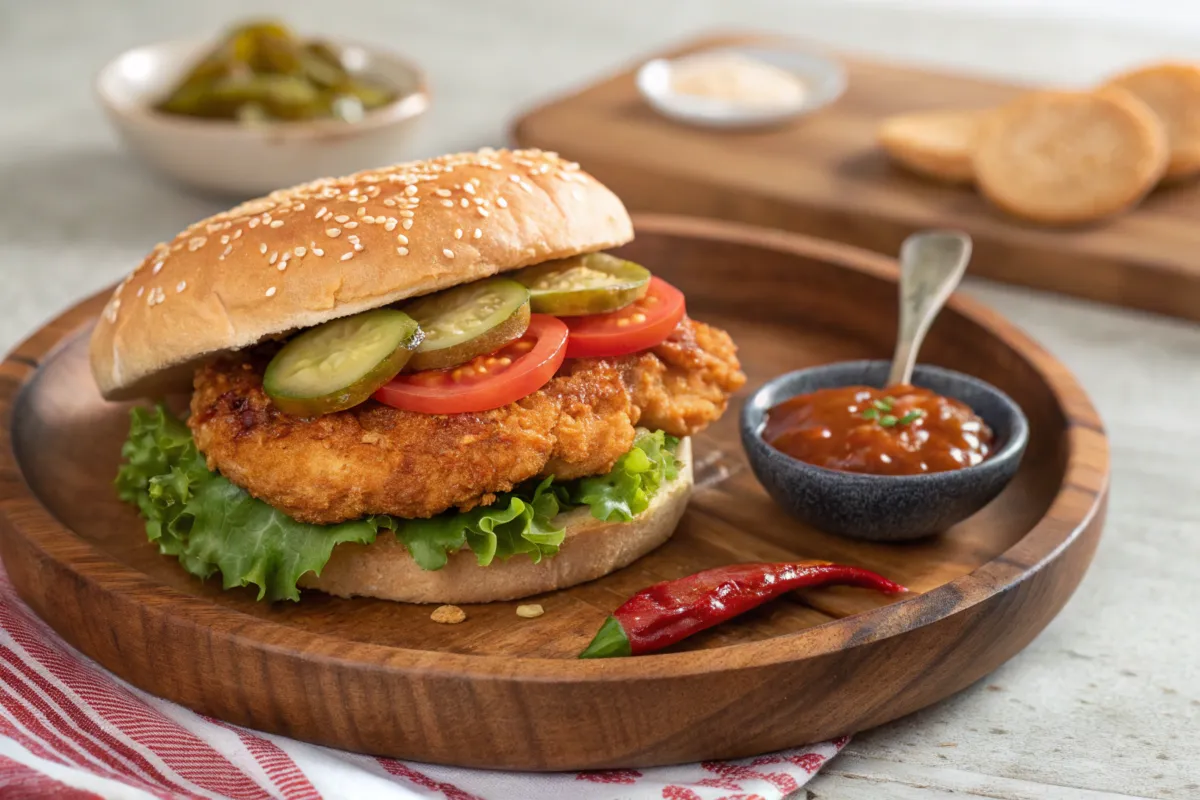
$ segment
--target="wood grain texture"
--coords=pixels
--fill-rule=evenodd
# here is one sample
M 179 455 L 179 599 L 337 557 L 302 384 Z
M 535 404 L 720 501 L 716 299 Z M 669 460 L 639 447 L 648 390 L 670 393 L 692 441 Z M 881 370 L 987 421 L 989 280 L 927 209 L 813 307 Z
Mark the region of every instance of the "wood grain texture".
M 1018 95 L 1025 87 L 847 58 L 848 90 L 834 105 L 783 128 L 734 132 L 690 127 L 661 117 L 642 101 L 630 70 L 527 112 L 516 121 L 510 134 L 518 144 L 556 150 L 575 160 L 618 193 L 630 210 L 666 212 L 736 220 L 829 238 L 886 253 L 896 252 L 904 238 L 921 227 L 954 227 L 968 231 L 976 242 L 970 273 L 1005 282 L 1200 321 L 1200 225 L 1200 189 L 1192 181 L 1157 190 L 1132 212 L 1092 226 L 1049 228 L 1018 220 L 993 207 L 970 188 L 948 186 L 921 178 L 893 165 L 876 143 L 877 126 L 888 115 L 922 110 L 991 108 Z M 664 55 L 689 52 L 713 45 L 759 40 L 763 37 L 717 36 L 691 42 Z
M 775 373 L 811 364 L 856 357 L 887 357 L 895 321 L 895 265 L 889 259 L 849 247 L 740 225 L 664 217 L 641 217 L 636 241 L 622 250 L 684 289 L 692 315 L 727 327 L 738 342 L 750 381 L 723 420 L 695 439 L 698 490 L 675 538 L 628 568 L 594 582 L 537 598 L 547 614 L 531 621 L 515 617 L 516 602 L 467 607 L 468 622 L 446 627 L 429 621 L 429 608 L 307 593 L 299 604 L 259 605 L 248 591 L 222 592 L 214 581 L 201 584 L 148 544 L 134 510 L 116 501 L 111 487 L 128 406 L 101 402 L 86 367 L 86 336 L 103 297 L 76 306 L 32 336 L 0 365 L 0 554 L 21 596 L 73 645 L 134 684 L 207 714 L 260 729 L 351 750 L 478 767 L 545 770 L 649 765 L 754 754 L 868 728 L 921 708 L 974 682 L 1021 649 L 1049 622 L 1077 587 L 1099 538 L 1108 490 L 1108 441 L 1087 397 L 1064 368 L 1001 317 L 964 298 L 954 297 L 931 331 L 921 360 L 973 373 L 998 385 L 1021 404 L 1031 423 L 1031 442 L 1018 477 L 992 504 L 948 533 L 915 544 L 887 545 L 841 539 L 806 528 L 785 515 L 753 480 L 737 440 L 736 417 L 742 397 Z M 800 592 L 658 655 L 598 662 L 574 660 L 607 613 L 647 583 L 736 560 L 822 557 L 872 567 L 918 591 L 902 601 L 846 588 Z

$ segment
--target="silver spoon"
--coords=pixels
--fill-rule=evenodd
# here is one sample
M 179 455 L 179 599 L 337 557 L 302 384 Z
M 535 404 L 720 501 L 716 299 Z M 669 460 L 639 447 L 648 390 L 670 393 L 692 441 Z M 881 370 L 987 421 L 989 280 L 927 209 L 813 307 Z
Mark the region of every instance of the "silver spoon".
M 915 233 L 904 241 L 900 250 L 900 307 L 898 336 L 887 386 L 910 383 L 919 348 L 934 319 L 965 273 L 972 249 L 972 241 L 966 234 L 955 231 L 932 230 Z

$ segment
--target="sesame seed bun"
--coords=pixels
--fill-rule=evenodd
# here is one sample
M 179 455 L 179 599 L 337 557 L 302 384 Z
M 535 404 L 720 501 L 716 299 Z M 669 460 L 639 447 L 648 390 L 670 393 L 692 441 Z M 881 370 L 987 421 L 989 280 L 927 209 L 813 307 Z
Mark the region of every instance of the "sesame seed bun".
M 115 290 L 92 335 L 90 353 L 92 372 L 104 398 L 123 399 L 189 388 L 194 364 L 209 354 L 246 347 L 266 338 L 528 265 L 623 244 L 633 238 L 632 224 L 622 202 L 600 182 L 551 152 L 486 150 L 385 167 L 281 190 L 196 223 L 167 243 L 159 244 Z
M 339 544 L 319 576 L 309 572 L 298 581 L 300 586 L 343 597 L 365 596 L 410 603 L 480 603 L 511 600 L 568 587 L 598 578 L 624 567 L 667 541 L 671 537 L 689 501 L 693 484 L 690 439 L 683 438 L 678 448 L 679 472 L 676 479 L 658 490 L 647 509 L 628 522 L 603 522 L 595 519 L 586 507 L 573 510 L 557 518 L 566 530 L 566 537 L 557 555 L 535 563 L 523 554 L 480 568 L 469 549 L 452 553 L 445 567 L 435 571 L 422 570 L 392 533 L 383 531 L 372 545 Z

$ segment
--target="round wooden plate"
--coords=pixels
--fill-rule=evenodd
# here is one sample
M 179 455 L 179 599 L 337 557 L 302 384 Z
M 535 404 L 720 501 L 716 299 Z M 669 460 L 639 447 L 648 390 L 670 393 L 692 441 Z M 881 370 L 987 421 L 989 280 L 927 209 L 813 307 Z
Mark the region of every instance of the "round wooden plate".
M 640 766 L 751 755 L 859 731 L 919 709 L 966 687 L 1018 652 L 1055 616 L 1081 580 L 1100 535 L 1107 493 L 1108 455 L 1105 433 L 1089 400 L 1067 370 L 1011 324 L 967 298 L 955 297 L 930 332 L 921 359 L 976 375 L 1002 388 L 1021 404 L 1031 423 L 1031 442 L 1016 480 L 982 512 L 939 537 L 903 545 L 862 543 L 805 529 L 774 505 L 751 475 L 738 442 L 737 415 L 744 395 L 779 372 L 835 360 L 890 356 L 897 290 L 894 262 L 882 256 L 804 237 L 729 224 L 667 217 L 641 217 L 636 240 L 623 251 L 684 289 L 692 316 L 727 328 L 738 343 L 749 383 L 720 422 L 695 439 L 697 492 L 673 540 L 629 567 L 598 581 L 539 597 L 544 617 L 519 619 L 513 602 L 468 607 L 465 624 L 438 625 L 427 607 L 305 593 L 301 603 L 261 604 L 247 591 L 220 591 L 217 581 L 199 582 L 147 543 L 140 518 L 115 498 L 112 486 L 129 407 L 100 400 L 85 359 L 87 335 L 104 298 L 94 296 L 35 333 L 0 365 L 0 554 L 20 595 L 71 644 L 138 687 L 230 722 L 349 750 L 464 766 L 532 770 Z M 917 590 L 901 601 L 850 588 L 800 592 L 696 637 L 670 653 L 590 662 L 574 660 L 607 614 L 633 592 L 651 583 L 734 561 L 820 557 L 870 567 Z

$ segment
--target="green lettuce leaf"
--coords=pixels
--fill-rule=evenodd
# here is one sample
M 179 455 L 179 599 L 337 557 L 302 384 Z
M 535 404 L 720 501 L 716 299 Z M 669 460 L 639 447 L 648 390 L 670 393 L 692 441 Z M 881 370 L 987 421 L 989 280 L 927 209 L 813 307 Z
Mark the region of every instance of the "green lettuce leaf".
M 660 431 L 641 433 L 635 440 L 633 448 L 622 456 L 611 471 L 605 475 L 582 478 L 567 485 L 566 499 L 572 505 L 588 505 L 594 517 L 603 521 L 627 521 L 646 510 L 658 489 L 678 476 L 678 466 L 674 455 L 679 440 Z
M 537 561 L 556 554 L 566 532 L 555 520 L 560 511 L 586 505 L 598 520 L 628 520 L 645 510 L 656 491 L 679 474 L 674 454 L 678 440 L 660 432 L 640 434 L 608 475 L 557 483 L 550 477 L 499 495 L 492 504 L 465 512 L 450 511 L 426 520 L 379 516 L 328 526 L 299 523 L 208 469 L 185 424 L 160 405 L 152 409 L 133 409 L 129 437 L 122 449 L 124 461 L 115 480 L 119 498 L 137 506 L 146 521 L 147 536 L 163 554 L 175 556 L 186 570 L 203 579 L 220 571 L 224 588 L 255 585 L 260 600 L 300 599 L 297 582 L 306 572 L 320 573 L 336 545 L 345 542 L 372 543 L 380 529 L 392 530 L 424 570 L 442 569 L 450 553 L 469 546 L 481 567 L 520 554 Z
M 204 579 L 220 570 L 225 589 L 255 584 L 260 600 L 300 599 L 296 581 L 307 571 L 319 572 L 327 562 L 335 545 L 344 542 L 371 543 L 375 538 L 378 525 L 371 519 L 326 526 L 300 523 L 254 498 L 219 475 L 209 472 L 186 426 L 161 406 L 153 410 L 133 409 L 130 434 L 122 452 L 127 460 L 120 468 L 116 482 L 119 498 L 136 504 L 146 520 L 148 538 L 159 545 L 160 553 L 176 556 L 187 571 Z

